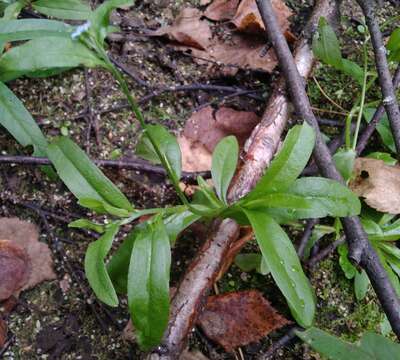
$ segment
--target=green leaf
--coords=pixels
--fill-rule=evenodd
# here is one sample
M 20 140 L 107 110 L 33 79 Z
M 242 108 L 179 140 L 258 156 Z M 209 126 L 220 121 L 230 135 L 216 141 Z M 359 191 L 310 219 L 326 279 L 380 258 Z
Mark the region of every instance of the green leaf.
M 136 238 L 146 225 L 144 224 L 138 224 L 135 228 L 125 239 L 111 259 L 108 265 L 108 272 L 117 291 L 122 294 L 126 294 L 127 292 L 128 271 L 131 253 Z M 164 220 L 165 228 L 169 237 L 171 244 L 174 244 L 179 233 L 180 233 L 200 218 L 199 216 L 190 212 L 190 211 L 185 210 L 183 211 L 179 211 L 166 217 Z
M 85 258 L 85 273 L 90 285 L 98 298 L 103 302 L 110 306 L 114 307 L 118 306 L 118 298 L 109 276 L 107 272 L 104 260 L 111 248 L 115 236 L 118 232 L 119 228 L 118 224 L 111 224 L 108 228 L 102 237 L 101 237 L 96 241 L 90 244 L 87 250 Z
M 338 182 L 333 180 L 315 177 L 298 178 L 285 193 L 265 195 L 259 195 L 258 200 L 248 200 L 245 198 L 239 202 L 240 206 L 255 208 L 265 211 L 277 221 L 281 223 L 286 223 L 296 219 L 319 218 L 328 216 L 337 217 L 342 217 L 360 214 L 361 206 L 358 197 L 346 187 Z
M 91 10 L 89 5 L 78 0 L 37 0 L 31 5 L 35 10 L 47 16 L 68 20 L 85 20 L 89 18 L 91 14 Z
M 387 49 L 391 51 L 391 52 L 395 52 L 400 49 L 400 28 L 396 28 L 392 33 L 387 44 Z
M 293 316 L 299 324 L 304 327 L 310 327 L 313 322 L 315 311 L 315 300 L 313 292 L 309 282 L 302 269 L 300 262 L 293 245 L 287 235 L 277 223 L 268 215 L 262 212 L 250 210 L 244 210 L 253 228 L 263 256 L 277 285 L 285 297 L 291 310 Z
M 262 194 L 274 192 L 287 189 L 296 179 L 300 174 L 306 165 L 310 157 L 314 147 L 315 139 L 315 132 L 305 121 L 302 126 L 294 126 L 288 133 L 281 149 L 259 182 L 246 198 L 258 198 Z
M 386 165 L 390 165 L 391 166 L 396 165 L 397 161 L 397 159 L 393 158 L 389 153 L 381 152 L 372 152 L 365 157 L 370 158 L 381 160 L 384 161 Z
M 347 75 L 351 77 L 355 80 L 361 85 L 363 84 L 364 74 L 364 72 L 362 68 L 357 64 L 347 59 L 342 58 L 341 66 L 336 69 L 340 70 Z
M 104 225 L 98 224 L 93 222 L 86 219 L 78 219 L 68 224 L 68 227 L 71 228 L 78 228 L 92 230 L 96 232 L 101 234 L 104 233 L 105 229 Z
M 169 311 L 169 284 L 171 257 L 169 237 L 163 224 L 159 216 L 153 223 L 149 223 L 145 230 L 139 233 L 133 245 L 129 268 L 128 281 L 128 302 L 132 320 L 135 327 L 139 345 L 142 349 L 147 350 L 154 346 L 159 344 L 168 323 Z
M 314 227 L 314 228 L 307 244 L 304 250 L 303 259 L 308 259 L 312 248 L 317 242 L 319 240 L 324 236 L 333 233 L 335 230 L 332 228 L 328 228 Z
M 394 139 L 391 130 L 388 118 L 386 113 L 385 113 L 379 122 L 376 128 L 381 138 L 384 145 L 394 153 L 396 154 L 397 152 L 395 146 Z M 372 117 L 376 110 L 375 108 L 365 108 L 363 112 L 365 118 L 368 123 L 371 121 Z
M 6 42 L 15 41 L 28 40 L 36 38 L 46 37 L 50 36 L 70 38 L 73 27 L 60 21 L 40 19 L 21 19 L 19 20 L 14 20 L 4 21 L 0 20 L 0 41 Z
M 18 142 L 23 146 L 32 145 L 34 150 L 33 155 L 36 156 L 45 156 L 46 154 L 47 142 L 42 132 L 30 114 L 26 109 L 23 104 L 6 85 L 0 82 L 0 124 L 5 127 Z
M 371 357 L 368 352 L 356 345 L 344 341 L 337 337 L 331 335 L 317 328 L 313 327 L 305 331 L 296 331 L 296 335 L 322 355 L 331 360 L 376 360 L 376 358 Z
M 381 360 L 396 359 L 400 359 L 400 345 L 381 335 L 371 332 L 367 332 L 362 336 L 360 343 L 360 347 L 371 355 L 373 359 Z
M 71 140 L 65 137 L 60 137 L 54 141 L 48 146 L 47 155 L 50 160 L 56 169 L 60 177 L 69 189 L 79 200 L 92 199 L 115 208 L 126 210 L 130 212 L 133 211 L 131 204 L 123 194 L 92 162 L 82 150 Z
M 234 262 L 236 266 L 238 266 L 241 270 L 245 272 L 249 272 L 255 270 L 262 275 L 266 275 L 270 273 L 268 266 L 265 261 L 262 255 L 258 253 L 246 253 L 244 254 L 238 254 L 235 258 Z
M 0 24 L 1 22 L 9 20 L 16 19 L 23 8 L 25 2 L 22 0 L 15 2 L 5 6 L 3 16 L 0 20 Z M 0 55 L 3 53 L 6 42 L 1 40 L 0 41 Z
M 153 163 L 157 164 L 162 163 L 150 139 L 151 138 L 156 143 L 160 150 L 160 154 L 163 158 L 170 170 L 176 178 L 176 180 L 179 180 L 181 176 L 181 154 L 179 145 L 175 137 L 168 132 L 162 125 L 147 125 L 146 128 L 136 149 L 137 155 Z
M 80 66 L 93 67 L 106 65 L 96 55 L 83 44 L 68 38 L 58 37 L 44 37 L 42 38 L 34 39 L 12 49 L 5 53 L 0 59 L 0 81 L 8 81 L 26 75 L 34 74 L 36 72 L 51 70 L 63 70 Z
M 368 277 L 365 271 L 361 269 L 361 273 L 357 271 L 354 280 L 354 285 L 355 295 L 358 301 L 360 301 L 365 298 L 365 297 L 367 293 L 370 282 Z
M 350 180 L 353 174 L 354 163 L 356 158 L 357 154 L 354 150 L 350 149 L 348 150 L 338 150 L 333 157 L 336 167 L 341 174 L 345 181 L 346 181 Z
M 133 6 L 134 2 L 133 0 L 108 0 L 98 7 L 93 12 L 89 18 L 91 25 L 89 32 L 94 36 L 97 41 L 102 46 L 105 38 L 110 31 L 109 22 L 110 15 L 113 10 L 119 7 Z
M 343 244 L 338 247 L 339 259 L 339 264 L 341 267 L 347 279 L 352 279 L 356 276 L 357 270 L 348 258 L 348 248 L 346 244 Z
M 212 187 L 200 176 L 197 176 L 197 181 L 200 188 L 195 192 L 193 196 L 193 200 L 192 204 L 193 206 L 200 205 L 210 209 L 211 213 L 213 210 L 222 208 L 225 205 L 218 198 L 215 193 Z
M 229 136 L 222 139 L 217 145 L 213 153 L 212 160 L 212 167 L 211 171 L 213 180 L 218 197 L 226 204 L 227 202 L 226 196 L 229 185 L 232 179 L 235 172 L 238 160 L 239 149 L 239 145 L 235 136 Z
M 342 58 L 339 41 L 333 29 L 327 22 L 325 18 L 321 17 L 319 21 L 318 32 L 314 35 L 312 47 L 314 53 L 317 58 L 327 64 L 332 66 L 336 68 L 341 68 Z

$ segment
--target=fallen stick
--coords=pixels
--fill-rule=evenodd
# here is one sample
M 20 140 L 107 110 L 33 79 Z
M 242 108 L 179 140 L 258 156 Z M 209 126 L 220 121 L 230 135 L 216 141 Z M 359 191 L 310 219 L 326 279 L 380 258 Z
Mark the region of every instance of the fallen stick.
M 150 354 L 150 359 L 161 359 L 166 360 L 177 359 L 185 345 L 187 338 L 193 327 L 206 295 L 224 262 L 224 255 L 228 253 L 231 247 L 237 239 L 239 232 L 239 226 L 235 221 L 228 219 L 221 223 L 218 219 L 214 224 L 214 229 L 185 274 L 183 279 L 180 283 L 171 304 L 170 319 L 162 344 Z M 245 152 L 242 166 L 234 179 L 228 195 L 229 201 L 234 201 L 250 191 L 262 175 L 272 159 L 278 147 L 281 136 L 291 112 L 289 101 L 285 93 L 285 83 L 284 78 L 280 78 L 270 98 L 260 123 L 254 130 L 245 147 Z M 314 62 L 314 58 L 310 44 L 310 38 L 317 29 L 319 18 L 323 16 L 330 21 L 336 18 L 337 12 L 337 5 L 335 1 L 327 0 L 319 0 L 304 31 L 304 36 L 297 44 L 295 54 L 296 64 L 302 76 L 306 79 L 311 72 Z
M 314 129 L 316 133 L 316 143 L 313 155 L 321 174 L 326 177 L 336 180 L 343 183 L 343 179 L 337 170 L 333 162 L 331 154 L 322 137 L 317 120 L 312 110 L 305 88 L 304 83 L 299 73 L 292 55 L 287 43 L 280 29 L 270 0 L 256 0 L 262 18 L 265 26 L 267 35 L 273 46 L 277 55 L 282 72 L 286 79 L 288 86 L 288 90 L 297 113 L 301 115 Z M 342 221 L 349 249 L 349 256 L 353 262 L 358 263 L 361 267 L 365 269 L 375 291 L 395 333 L 400 339 L 400 301 L 376 253 L 369 242 L 358 217 L 354 216 L 343 218 Z M 393 85 L 390 78 L 390 85 Z
M 386 55 L 386 48 L 384 44 L 382 35 L 375 11 L 375 7 L 374 0 L 357 0 L 358 3 L 363 11 L 370 35 L 375 57 L 375 61 L 380 85 L 383 97 L 383 104 L 386 110 L 389 120 L 398 156 L 400 156 L 400 110 L 393 84 Z
M 111 160 L 106 160 L 94 159 L 93 161 L 97 166 L 129 170 L 133 170 L 155 174 L 166 177 L 167 175 L 165 170 L 162 166 L 153 165 L 139 158 L 129 158 L 131 159 Z M 23 156 L 8 156 L 0 156 L 0 164 L 11 164 L 38 165 L 52 165 L 49 159 L 45 157 Z M 203 172 L 182 172 L 181 180 L 188 182 L 195 182 L 198 176 L 201 176 L 205 178 L 210 178 L 210 171 L 205 171 Z

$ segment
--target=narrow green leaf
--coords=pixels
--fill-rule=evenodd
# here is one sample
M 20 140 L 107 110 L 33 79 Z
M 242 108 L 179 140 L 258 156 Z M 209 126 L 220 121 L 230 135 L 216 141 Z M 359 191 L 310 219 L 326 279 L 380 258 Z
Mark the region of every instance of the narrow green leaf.
M 339 259 L 339 264 L 341 267 L 347 279 L 352 279 L 356 276 L 357 270 L 353 264 L 352 264 L 348 258 L 348 248 L 346 244 L 343 244 L 338 247 Z
M 13 20 L 11 19 L 16 19 L 23 8 L 25 2 L 22 0 L 20 0 L 5 6 L 3 16 L 0 20 L 0 23 L 4 21 Z M 6 41 L 0 40 L 0 55 L 3 53 L 5 44 L 6 44 Z
M 296 331 L 296 335 L 315 350 L 329 359 L 334 360 L 376 360 L 376 358 L 370 356 L 370 354 L 354 344 L 348 343 L 317 328 L 313 327 L 305 331 Z
M 104 225 L 98 224 L 93 222 L 86 219 L 78 219 L 68 224 L 68 227 L 71 228 L 81 228 L 95 231 L 96 232 L 101 234 L 104 233 L 105 229 Z
M 389 153 L 383 152 L 373 152 L 366 155 L 366 157 L 380 160 L 384 161 L 386 165 L 394 166 L 397 162 L 397 159 L 393 158 Z
M 6 85 L 0 82 L 0 124 L 5 127 L 18 142 L 23 146 L 33 145 L 34 151 L 33 156 L 45 156 L 46 154 L 47 142 L 42 132 L 32 117 L 23 104 Z
M 159 217 L 154 223 L 150 223 L 143 232 L 138 235 L 133 245 L 129 268 L 128 281 L 128 302 L 132 320 L 135 327 L 139 345 L 142 349 L 147 350 L 159 344 L 168 323 L 169 311 L 169 284 L 171 257 L 169 238 L 161 219 Z
M 118 224 L 111 224 L 103 236 L 96 241 L 90 244 L 87 250 L 85 258 L 85 273 L 90 285 L 98 298 L 103 302 L 110 306 L 114 307 L 118 306 L 118 298 L 109 276 L 107 272 L 104 260 L 111 248 L 115 236 L 118 232 L 119 228 Z
M 91 10 L 89 5 L 79 0 L 37 0 L 31 5 L 35 10 L 47 16 L 53 17 L 66 20 L 85 20 L 89 18 L 91 14 Z
M 302 126 L 294 126 L 288 133 L 281 149 L 262 178 L 247 198 L 258 198 L 260 194 L 275 192 L 286 189 L 294 182 L 306 165 L 310 157 L 314 147 L 315 139 L 315 132 L 305 121 Z
M 396 28 L 392 33 L 387 44 L 387 49 L 391 51 L 392 52 L 394 52 L 400 49 L 400 28 Z
M 93 12 L 89 18 L 91 25 L 89 32 L 95 37 L 100 45 L 102 45 L 106 36 L 110 32 L 109 19 L 112 11 L 119 7 L 123 7 L 132 6 L 135 2 L 132 0 L 108 0 L 98 7 Z
M 262 255 L 258 253 L 246 253 L 244 254 L 238 254 L 235 258 L 234 262 L 236 266 L 238 266 L 241 270 L 245 272 L 249 272 L 255 270 L 262 275 L 266 275 L 270 273 L 270 271 L 266 262 Z
M 370 282 L 368 277 L 365 271 L 361 269 L 361 273 L 357 271 L 354 280 L 354 285 L 355 295 L 357 300 L 360 301 L 365 298 L 365 297 L 367 293 Z
M 312 248 L 317 242 L 319 240 L 326 235 L 330 234 L 334 232 L 334 229 L 315 227 L 314 228 L 311 235 L 309 240 L 304 250 L 303 259 L 308 259 Z
M 360 347 L 365 351 L 369 353 L 373 359 L 382 360 L 389 360 L 387 359 L 400 360 L 400 345 L 381 335 L 371 332 L 366 332 L 362 337 L 360 343 Z
M 341 174 L 345 181 L 346 181 L 350 180 L 353 174 L 354 163 L 355 161 L 356 155 L 357 155 L 355 151 L 351 149 L 347 150 L 340 150 L 334 154 L 333 159 L 338 170 Z
M 30 75 L 39 72 L 50 70 L 63 70 L 80 66 L 92 67 L 101 66 L 105 64 L 90 50 L 83 44 L 68 38 L 58 37 L 44 37 L 31 40 L 22 45 L 13 48 L 3 55 L 0 59 L 0 81 L 8 81 L 26 75 Z
M 362 68 L 357 64 L 347 59 L 342 58 L 342 61 L 340 67 L 336 69 L 340 70 L 347 75 L 351 77 L 358 82 L 358 84 L 362 86 L 363 84 L 364 72 Z
M 293 245 L 287 235 L 277 223 L 268 215 L 262 212 L 250 210 L 244 210 L 253 228 L 263 256 L 277 285 L 285 297 L 291 310 L 293 316 L 300 325 L 304 327 L 310 327 L 313 322 L 315 311 L 315 300 L 313 292 L 309 282 L 303 271 L 300 262 Z
M 119 209 L 123 209 L 131 212 L 133 209 L 129 201 L 123 194 L 92 162 L 82 150 L 71 140 L 65 137 L 60 137 L 50 144 L 47 151 L 47 155 L 56 169 L 60 177 L 69 189 L 79 200 L 92 199 Z
M 229 185 L 232 179 L 235 172 L 238 160 L 239 148 L 237 140 L 235 136 L 229 136 L 222 139 L 217 145 L 213 153 L 212 160 L 212 167 L 211 171 L 214 184 L 218 196 L 226 205 L 227 201 L 226 196 Z
M 15 41 L 28 40 L 36 38 L 52 36 L 70 38 L 73 27 L 60 21 L 40 19 L 21 19 L 17 20 L 12 20 L 4 21 L 0 20 L 0 41 L 8 42 Z
M 320 60 L 327 64 L 337 68 L 341 67 L 342 58 L 339 41 L 333 29 L 327 22 L 325 18 L 321 17 L 319 21 L 318 31 L 314 36 L 312 45 L 315 56 Z
M 136 149 L 137 154 L 147 160 L 156 164 L 160 163 L 161 161 L 150 140 L 150 136 L 160 149 L 161 155 L 176 178 L 176 180 L 179 180 L 181 176 L 181 153 L 179 145 L 175 137 L 168 132 L 162 125 L 147 125 L 146 128 Z
M 397 153 L 395 146 L 394 139 L 391 130 L 388 118 L 386 113 L 385 113 L 377 125 L 377 130 L 379 134 L 384 145 L 389 149 L 395 154 Z M 376 110 L 375 108 L 365 108 L 363 112 L 365 118 L 368 123 L 371 121 L 372 117 Z

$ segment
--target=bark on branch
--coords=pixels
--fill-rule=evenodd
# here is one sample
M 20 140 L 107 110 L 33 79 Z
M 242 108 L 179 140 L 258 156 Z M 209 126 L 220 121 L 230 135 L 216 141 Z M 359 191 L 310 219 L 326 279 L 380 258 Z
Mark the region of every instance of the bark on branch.
M 224 256 L 234 244 L 239 233 L 239 226 L 232 220 L 227 219 L 220 225 L 216 222 L 213 230 L 186 273 L 177 290 L 176 294 L 172 300 L 169 324 L 162 345 L 150 355 L 151 359 L 161 359 L 166 360 L 177 359 L 186 343 L 186 339 L 195 324 L 198 314 L 202 307 L 202 302 L 207 292 L 211 287 L 215 278 L 224 262 Z M 242 166 L 234 179 L 228 195 L 230 201 L 237 199 L 249 192 L 259 179 L 275 154 L 282 134 L 290 115 L 290 104 L 285 91 L 285 78 L 280 78 L 269 100 L 261 122 L 254 130 L 246 145 Z M 337 14 L 337 2 L 330 0 L 319 0 L 304 31 L 303 37 L 297 44 L 295 52 L 295 61 L 300 73 L 303 78 L 307 78 L 312 70 L 314 59 L 310 43 L 310 38 L 317 28 L 319 19 L 322 16 L 329 20 L 335 19 Z M 203 256 L 204 252 L 209 256 Z

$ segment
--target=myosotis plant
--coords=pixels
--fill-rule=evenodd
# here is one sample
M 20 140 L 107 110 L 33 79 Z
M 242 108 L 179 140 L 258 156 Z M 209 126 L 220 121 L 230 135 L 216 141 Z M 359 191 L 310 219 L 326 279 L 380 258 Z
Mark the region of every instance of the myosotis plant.
M 48 157 L 62 180 L 83 207 L 108 216 L 108 223 L 100 224 L 83 218 L 71 223 L 70 227 L 87 228 L 101 234 L 100 238 L 89 245 L 85 258 L 85 272 L 90 285 L 98 298 L 110 306 L 118 306 L 118 293 L 127 294 L 130 313 L 135 326 L 139 345 L 146 350 L 158 345 L 167 325 L 169 313 L 169 283 L 172 246 L 181 232 L 194 222 L 217 217 L 235 219 L 240 223 L 252 226 L 265 263 L 286 300 L 297 323 L 306 328 L 312 326 L 315 310 L 315 301 L 313 291 L 303 271 L 292 242 L 281 226 L 299 219 L 356 215 L 360 212 L 360 202 L 352 192 L 338 182 L 316 177 L 298 178 L 310 158 L 314 146 L 315 136 L 313 129 L 306 124 L 294 126 L 289 132 L 281 149 L 253 191 L 234 203 L 228 203 L 227 192 L 237 166 L 239 147 L 235 137 L 224 138 L 216 147 L 212 161 L 212 177 L 214 189 L 202 178 L 198 179 L 199 188 L 191 202 L 179 188 L 181 173 L 181 152 L 175 137 L 160 125 L 148 125 L 129 89 L 125 78 L 109 59 L 105 46 L 105 38 L 114 28 L 109 25 L 109 15 L 115 7 L 132 5 L 133 1 L 109 0 L 93 11 L 88 11 L 83 25 L 76 27 L 54 20 L 0 20 L 0 42 L 28 40 L 0 56 L 0 80 L 6 82 L 21 76 L 48 76 L 79 66 L 100 67 L 110 72 L 118 83 L 143 131 L 137 150 L 141 156 L 154 163 L 162 164 L 183 205 L 174 207 L 138 210 L 112 182 L 99 170 L 82 150 L 68 137 L 60 137 L 48 142 L 28 112 L 4 83 L 0 83 L 0 123 L 24 146 L 33 145 L 35 155 Z M 147 220 L 135 226 L 106 264 L 114 240 L 122 226 L 133 222 L 144 215 L 152 215 Z

